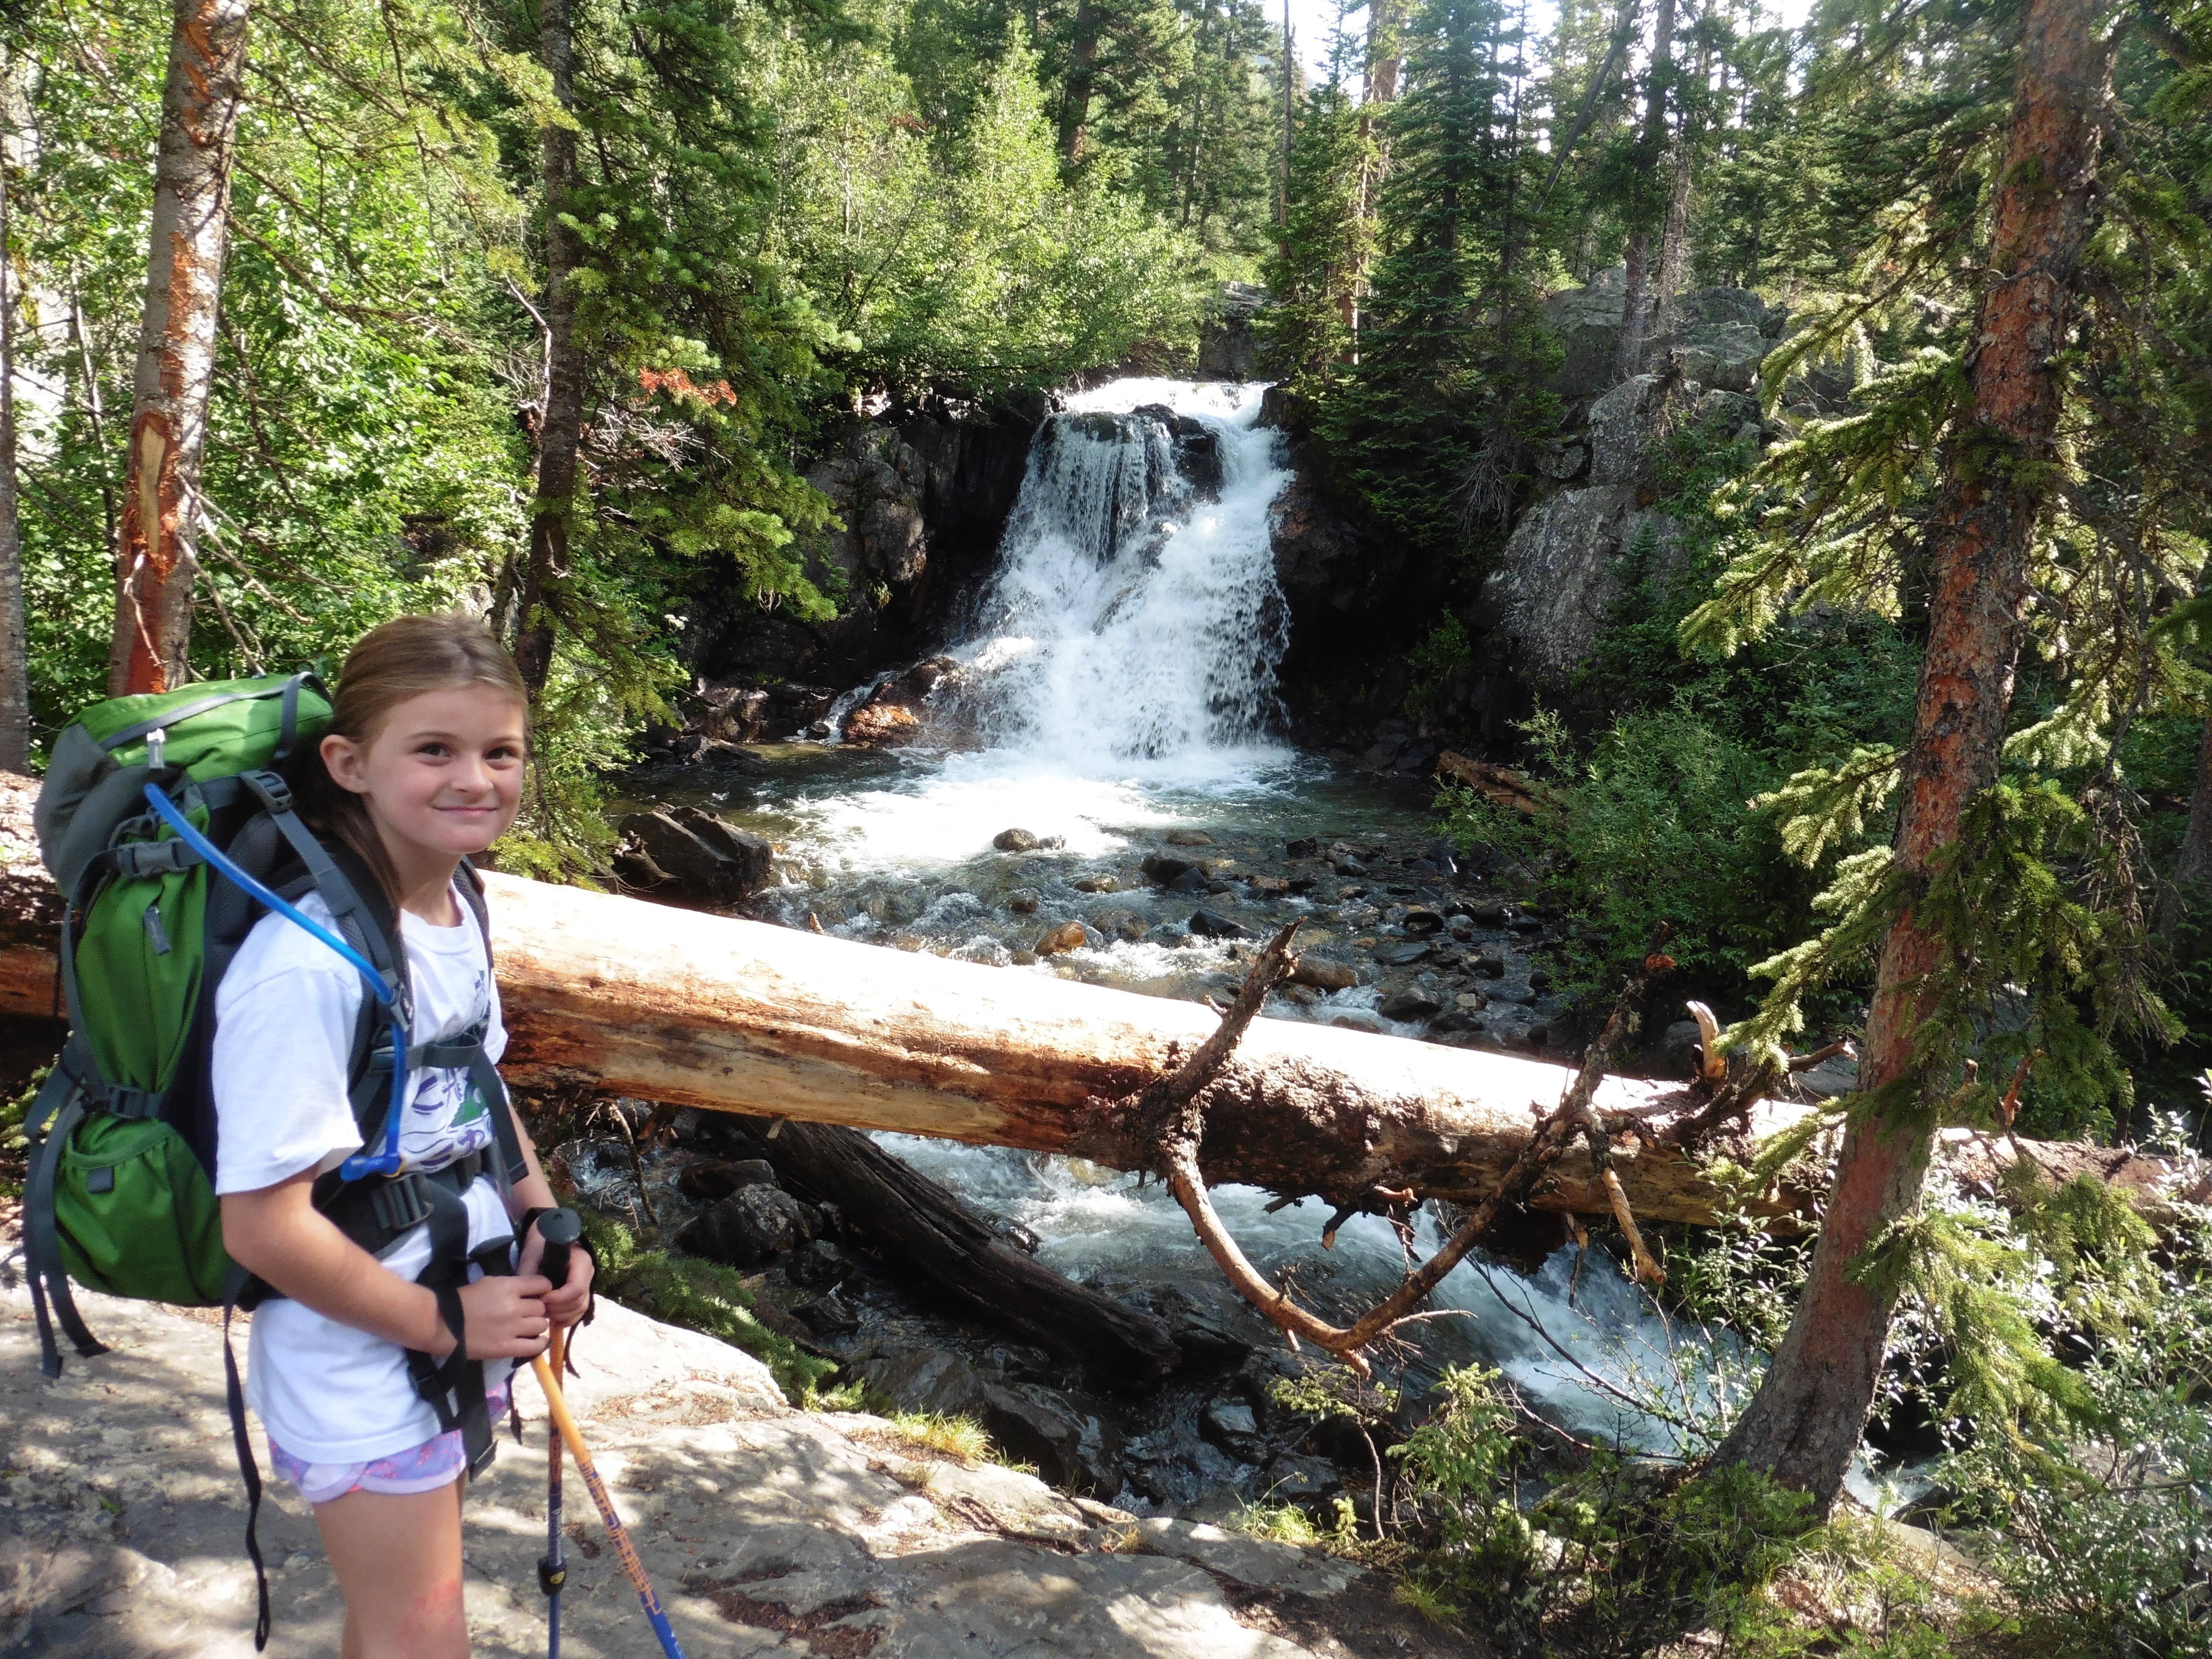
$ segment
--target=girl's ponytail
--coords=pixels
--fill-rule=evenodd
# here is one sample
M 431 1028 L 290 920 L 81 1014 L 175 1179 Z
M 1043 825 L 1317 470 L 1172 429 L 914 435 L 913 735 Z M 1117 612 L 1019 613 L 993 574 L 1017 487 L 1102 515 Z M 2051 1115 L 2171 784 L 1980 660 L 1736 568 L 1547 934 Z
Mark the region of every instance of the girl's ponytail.
M 356 643 L 343 662 L 335 695 L 330 732 L 366 748 L 397 706 L 415 696 L 477 683 L 491 685 L 527 708 L 529 694 L 510 654 L 487 625 L 464 612 L 399 617 L 373 629 Z M 304 768 L 303 817 L 319 834 L 343 842 L 363 860 L 394 904 L 398 902 L 396 873 L 362 797 L 337 785 L 317 757 Z

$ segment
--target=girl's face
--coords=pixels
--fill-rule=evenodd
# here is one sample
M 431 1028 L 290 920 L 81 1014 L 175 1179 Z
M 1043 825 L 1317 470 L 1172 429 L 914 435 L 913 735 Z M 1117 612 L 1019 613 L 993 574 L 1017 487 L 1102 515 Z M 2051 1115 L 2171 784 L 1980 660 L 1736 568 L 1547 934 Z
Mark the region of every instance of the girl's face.
M 334 733 L 323 738 L 321 753 L 333 781 L 361 796 L 396 863 L 434 865 L 483 852 L 510 827 L 518 811 L 526 749 L 525 707 L 507 693 L 481 682 L 471 683 L 416 696 L 395 706 L 365 745 Z

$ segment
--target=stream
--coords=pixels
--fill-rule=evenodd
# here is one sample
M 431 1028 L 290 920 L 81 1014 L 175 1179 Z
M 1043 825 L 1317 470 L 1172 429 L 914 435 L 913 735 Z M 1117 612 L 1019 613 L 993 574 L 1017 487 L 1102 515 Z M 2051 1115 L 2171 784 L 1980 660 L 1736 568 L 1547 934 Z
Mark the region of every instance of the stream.
M 890 750 L 840 744 L 835 728 L 874 688 L 855 687 L 833 709 L 822 740 L 756 747 L 765 770 L 654 780 L 650 800 L 702 806 L 776 844 L 778 882 L 746 907 L 756 915 L 853 939 L 1174 997 L 1221 996 L 1242 981 L 1255 940 L 1294 914 L 1306 919 L 1301 947 L 1362 963 L 1359 985 L 1281 998 L 1269 1013 L 1486 1047 L 1539 1050 L 1560 1007 L 1547 996 L 1536 927 L 1502 908 L 1441 844 L 1426 793 L 1339 769 L 1271 735 L 1288 621 L 1273 574 L 1268 509 L 1286 481 L 1273 432 L 1257 424 L 1261 386 L 1124 380 L 1074 397 L 1040 430 L 994 576 L 969 602 L 921 742 Z M 1299 1362 L 1225 1287 L 1175 1203 L 1157 1185 L 1065 1159 L 891 1135 L 883 1144 L 985 1212 L 1028 1230 L 1041 1261 L 1221 1338 L 1218 1375 L 1177 1380 L 1106 1436 L 1093 1468 L 1068 1472 L 1130 1508 L 1188 1512 L 1320 1483 L 1266 1387 Z M 1529 1273 L 1492 1260 L 1463 1263 L 1439 1287 L 1429 1319 L 1382 1369 L 1413 1406 L 1445 1366 L 1476 1363 L 1497 1369 L 1529 1410 L 1581 1441 L 1671 1456 L 1686 1447 L 1674 1417 L 1709 1409 L 1715 1366 L 1741 1356 L 1664 1320 L 1603 1251 L 1562 1246 Z M 1255 1263 L 1326 1312 L 1348 1310 L 1384 1294 L 1405 1269 L 1407 1243 L 1380 1217 L 1355 1218 L 1324 1251 L 1319 1200 L 1268 1212 L 1269 1194 L 1231 1186 L 1214 1194 L 1223 1217 Z M 948 1338 L 897 1291 L 871 1281 L 847 1286 L 860 1325 L 829 1345 L 869 1377 L 923 1409 L 961 1401 L 915 1353 Z M 977 1376 L 1018 1393 L 1067 1381 L 977 1328 L 953 1344 Z M 1147 854 L 1201 861 L 1199 875 L 1165 889 L 1138 867 Z M 1409 1243 L 1422 1256 L 1440 1242 L 1439 1218 L 1425 1209 Z M 1449 919 L 1434 947 L 1405 924 L 1410 910 Z M 1040 957 L 1040 939 L 1079 921 L 1081 945 Z M 1042 843 L 1021 853 L 993 845 L 1012 829 Z M 1227 922 L 1243 939 L 1193 931 L 1198 915 Z

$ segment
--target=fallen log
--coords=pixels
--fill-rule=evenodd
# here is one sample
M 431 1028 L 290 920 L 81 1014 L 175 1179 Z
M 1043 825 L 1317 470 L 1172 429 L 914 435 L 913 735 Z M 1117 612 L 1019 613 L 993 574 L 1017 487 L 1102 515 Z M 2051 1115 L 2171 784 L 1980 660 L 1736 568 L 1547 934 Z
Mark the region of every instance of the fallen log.
M 922 1277 L 976 1315 L 1013 1329 L 1055 1354 L 1115 1382 L 1152 1383 L 1178 1365 L 1182 1358 L 1166 1323 L 1066 1278 L 1008 1244 L 945 1189 L 857 1131 L 833 1124 L 785 1121 L 771 1137 L 769 1120 L 746 1120 L 758 1145 L 754 1148 L 789 1186 L 836 1206 L 848 1218 L 891 1249 L 896 1267 Z
M 1202 1044 L 1218 1022 L 1207 1007 L 495 875 L 487 877 L 510 1046 L 504 1069 L 518 1083 L 1079 1156 L 1121 1170 L 1147 1168 L 1152 1154 L 1130 1101 Z M 1310 1024 L 1258 1018 L 1200 1099 L 1206 1127 L 1198 1165 L 1208 1183 L 1242 1182 L 1365 1209 L 1379 1187 L 1475 1205 L 1493 1191 L 1571 1076 L 1565 1067 Z M 1711 1223 L 1729 1200 L 1700 1161 L 1663 1145 L 1622 1137 L 1611 1162 L 1637 1217 Z M 0 918 L 0 1014 L 47 1015 L 54 1002 L 53 923 L 21 912 Z M 2121 1187 L 2153 1214 L 2164 1206 L 2169 1166 L 2130 1152 L 2027 1142 L 2024 1151 L 2058 1180 L 2085 1173 Z M 1703 1103 L 1686 1085 L 1615 1077 L 1599 1086 L 1594 1104 L 1607 1117 L 1629 1113 L 1659 1125 Z M 1583 1148 L 1555 1164 L 1531 1200 L 1539 1207 L 1607 1215 L 1613 1206 Z M 1782 1182 L 1744 1201 L 1753 1214 L 1810 1220 L 1818 1184 Z M 1990 1182 L 2013 1152 L 1956 1132 L 1944 1144 L 1966 1179 Z M 1811 1109 L 1764 1102 L 1747 1116 L 1748 1139 L 1764 1142 Z

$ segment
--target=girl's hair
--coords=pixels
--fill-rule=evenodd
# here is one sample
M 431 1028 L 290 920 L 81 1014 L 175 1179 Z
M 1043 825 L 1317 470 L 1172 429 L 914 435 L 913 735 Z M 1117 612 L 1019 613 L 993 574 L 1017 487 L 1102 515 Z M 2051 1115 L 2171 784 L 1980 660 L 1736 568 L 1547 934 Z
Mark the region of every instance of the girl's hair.
M 528 690 L 508 652 L 483 623 L 463 612 L 398 617 L 368 631 L 350 649 L 341 669 L 329 731 L 366 748 L 397 706 L 415 696 L 474 684 L 488 684 L 528 708 Z M 307 769 L 304 814 L 318 832 L 343 842 L 364 861 L 393 904 L 398 902 L 396 873 L 362 796 L 337 784 L 318 757 Z

